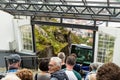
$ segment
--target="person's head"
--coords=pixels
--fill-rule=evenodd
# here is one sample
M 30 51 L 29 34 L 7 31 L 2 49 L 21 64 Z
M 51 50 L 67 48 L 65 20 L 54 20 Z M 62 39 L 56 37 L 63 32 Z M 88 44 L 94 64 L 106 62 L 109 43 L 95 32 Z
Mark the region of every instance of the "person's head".
M 70 66 L 74 66 L 76 63 L 76 58 L 73 56 L 71 55 L 67 57 L 66 62 L 66 66 L 69 65 Z
M 40 61 L 39 68 L 41 71 L 48 71 L 49 69 L 48 68 L 49 60 L 47 59 L 43 59 Z
M 120 80 L 120 67 L 114 63 L 108 62 L 110 63 L 106 63 L 99 67 L 97 71 L 96 78 L 97 76 L 97 80 Z
M 20 55 L 16 54 L 12 54 L 8 56 L 8 66 L 9 64 L 8 68 L 9 67 L 19 68 L 20 67 L 21 59 Z
M 63 63 L 65 61 L 65 57 L 66 57 L 64 53 L 65 52 L 59 52 L 57 56 L 62 60 Z
M 75 56 L 73 57 L 77 58 L 77 55 L 74 53 L 72 53 L 71 56 Z
M 96 80 L 96 74 L 90 74 L 89 76 L 89 80 Z
M 0 80 L 21 80 L 17 75 L 13 74 L 8 74 L 3 78 Z
M 27 69 L 22 69 L 18 71 L 17 70 L 16 75 L 22 80 L 33 80 L 33 74 L 31 70 Z
M 61 65 L 62 61 L 59 57 L 53 57 L 50 59 L 49 66 L 49 73 L 53 73 L 61 69 Z
M 89 68 L 90 71 L 95 70 L 97 70 L 98 66 L 99 67 L 98 63 L 90 63 Z

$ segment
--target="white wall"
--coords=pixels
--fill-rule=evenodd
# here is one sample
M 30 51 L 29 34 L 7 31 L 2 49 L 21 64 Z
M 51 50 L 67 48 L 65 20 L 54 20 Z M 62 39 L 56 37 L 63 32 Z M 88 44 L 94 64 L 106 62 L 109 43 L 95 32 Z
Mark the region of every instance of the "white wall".
M 13 23 L 12 19 L 13 21 L 13 16 L 9 14 L 2 11 L 0 11 L 0 50 L 9 50 L 9 42 L 13 41 L 14 39 L 14 35 L 13 24 L 11 23 Z
M 30 17 L 23 17 L 23 16 L 18 19 L 14 19 L 14 16 L 11 15 L 5 12 L 1 11 L 0 12 L 0 51 L 3 51 L 10 50 L 9 43 L 10 42 L 15 41 L 16 42 L 15 45 L 17 49 L 18 52 L 19 50 L 19 53 L 22 49 L 21 44 L 21 40 L 20 27 L 24 25 L 30 25 Z

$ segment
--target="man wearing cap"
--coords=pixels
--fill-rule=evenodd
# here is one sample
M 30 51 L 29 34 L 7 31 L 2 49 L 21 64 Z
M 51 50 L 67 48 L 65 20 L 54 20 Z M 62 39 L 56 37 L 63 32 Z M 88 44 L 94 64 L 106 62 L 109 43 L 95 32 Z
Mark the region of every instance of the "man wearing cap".
M 10 72 L 15 72 L 19 69 L 21 61 L 21 57 L 17 54 L 11 54 L 10 56 L 9 54 L 8 61 L 8 72 L 7 70 L 8 74 Z

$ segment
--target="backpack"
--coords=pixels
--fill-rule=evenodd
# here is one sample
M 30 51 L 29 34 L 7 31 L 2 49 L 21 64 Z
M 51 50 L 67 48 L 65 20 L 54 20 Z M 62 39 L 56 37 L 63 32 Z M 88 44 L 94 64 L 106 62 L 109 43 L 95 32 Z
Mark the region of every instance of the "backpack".
M 51 78 L 57 78 L 59 80 L 69 80 L 65 72 L 63 71 L 65 70 L 60 70 L 56 72 L 51 74 Z

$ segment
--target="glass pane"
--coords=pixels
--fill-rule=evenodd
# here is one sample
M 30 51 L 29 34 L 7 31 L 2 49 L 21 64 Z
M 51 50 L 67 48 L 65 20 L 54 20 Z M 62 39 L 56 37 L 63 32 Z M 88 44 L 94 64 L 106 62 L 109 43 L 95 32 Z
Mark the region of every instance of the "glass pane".
M 100 32 L 99 37 L 98 48 L 97 61 L 100 62 L 105 63 L 103 62 L 108 62 L 112 61 L 113 53 L 114 44 L 115 38 L 113 36 L 106 34 L 102 32 Z
M 93 56 L 92 47 L 88 46 L 82 46 L 78 44 L 76 45 L 73 44 L 71 47 L 71 53 L 75 53 L 77 56 L 77 62 L 80 63 L 86 64 L 90 64 L 92 61 Z
M 21 38 L 22 36 L 21 40 L 22 38 L 23 51 L 26 50 L 24 51 L 28 50 L 26 51 L 32 51 L 32 33 L 30 25 L 25 25 L 27 26 L 21 26 L 21 36 L 22 34 Z

